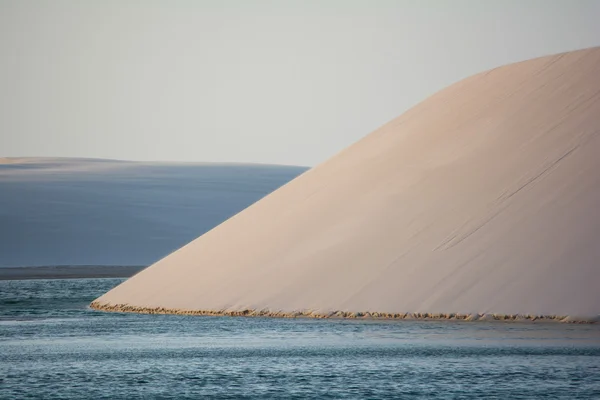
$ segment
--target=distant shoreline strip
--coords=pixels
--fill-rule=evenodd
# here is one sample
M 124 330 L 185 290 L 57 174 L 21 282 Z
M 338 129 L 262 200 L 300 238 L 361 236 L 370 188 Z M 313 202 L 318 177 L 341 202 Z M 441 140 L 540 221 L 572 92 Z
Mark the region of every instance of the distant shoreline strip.
M 143 270 L 146 266 L 37 266 L 35 267 L 6 267 L 0 268 L 0 280 L 20 280 L 43 279 L 70 279 L 93 278 L 128 278 Z
M 215 311 L 209 310 L 187 310 L 171 309 L 160 307 L 152 308 L 135 306 L 124 304 L 103 304 L 95 301 L 90 304 L 91 308 L 99 311 L 148 314 L 163 314 L 205 316 L 255 317 L 292 318 L 341 319 L 401 320 L 462 321 L 474 322 L 479 321 L 520 322 L 553 322 L 587 324 L 600 323 L 600 316 L 592 317 L 582 317 L 551 315 L 493 314 L 465 313 L 390 313 L 368 312 L 351 312 L 339 311 L 324 313 L 311 311 L 281 312 L 266 310 Z

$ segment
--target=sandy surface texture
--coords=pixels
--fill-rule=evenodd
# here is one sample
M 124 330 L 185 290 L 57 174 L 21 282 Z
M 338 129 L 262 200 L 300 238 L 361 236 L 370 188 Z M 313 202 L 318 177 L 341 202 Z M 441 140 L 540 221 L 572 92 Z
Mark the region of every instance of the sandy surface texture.
M 97 299 L 93 307 L 118 310 L 232 314 L 256 313 L 266 315 L 345 315 L 368 312 L 372 315 L 446 316 L 457 315 L 492 316 L 559 316 L 566 321 L 600 314 L 600 245 L 600 47 L 515 63 L 475 75 L 444 89 L 371 134 Z

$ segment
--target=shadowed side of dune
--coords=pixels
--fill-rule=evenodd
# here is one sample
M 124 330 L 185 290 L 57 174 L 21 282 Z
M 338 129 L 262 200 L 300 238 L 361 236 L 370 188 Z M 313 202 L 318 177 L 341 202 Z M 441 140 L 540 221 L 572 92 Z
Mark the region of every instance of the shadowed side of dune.
M 97 265 L 102 266 L 149 265 L 216 226 L 306 170 L 301 167 L 266 165 L 126 162 L 122 161 L 60 158 L 12 158 L 0 166 L 0 268 L 57 265 Z M 83 269 L 78 275 L 94 275 L 98 273 Z M 41 276 L 42 269 L 35 273 Z
M 600 251 L 596 238 L 600 236 L 600 107 L 600 48 L 593 48 L 516 63 L 476 75 L 444 89 L 324 163 L 302 175 L 205 234 L 97 299 L 91 306 L 101 310 L 219 315 L 323 316 L 447 319 L 596 321 L 600 312 L 599 269 Z

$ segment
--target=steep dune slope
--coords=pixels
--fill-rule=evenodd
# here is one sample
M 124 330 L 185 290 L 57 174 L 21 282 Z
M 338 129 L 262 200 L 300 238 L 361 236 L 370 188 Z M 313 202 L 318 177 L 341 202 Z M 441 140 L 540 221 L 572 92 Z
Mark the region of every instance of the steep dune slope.
M 443 90 L 314 169 L 307 172 L 234 217 L 100 297 L 91 306 L 107 310 L 219 314 L 347 316 L 381 313 L 395 318 L 432 316 L 443 317 L 489 314 L 587 317 L 595 318 L 600 312 L 600 119 L 600 48 L 592 48 L 508 65 L 470 77 Z

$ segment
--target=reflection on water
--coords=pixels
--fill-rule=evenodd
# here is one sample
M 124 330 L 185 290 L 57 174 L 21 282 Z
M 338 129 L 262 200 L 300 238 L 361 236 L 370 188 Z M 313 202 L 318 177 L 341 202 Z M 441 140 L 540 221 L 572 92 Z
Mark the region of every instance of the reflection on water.
M 100 313 L 86 308 L 91 300 L 120 283 L 122 279 L 0 281 L 0 398 L 196 398 L 204 396 L 224 398 L 431 398 L 436 399 L 466 398 L 600 398 L 600 325 L 531 324 L 525 323 L 324 320 L 172 316 Z

